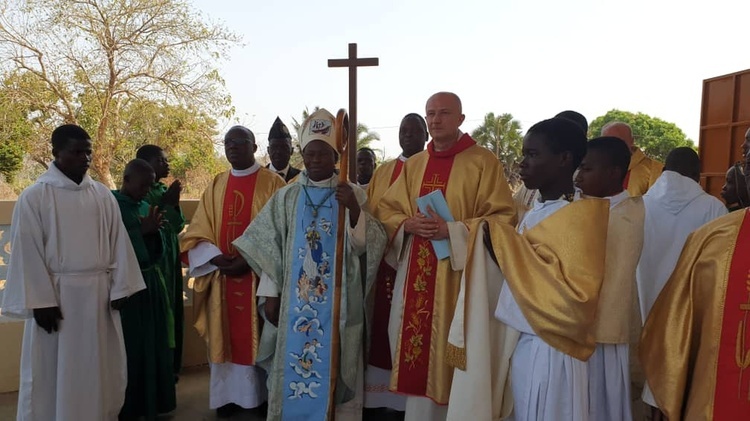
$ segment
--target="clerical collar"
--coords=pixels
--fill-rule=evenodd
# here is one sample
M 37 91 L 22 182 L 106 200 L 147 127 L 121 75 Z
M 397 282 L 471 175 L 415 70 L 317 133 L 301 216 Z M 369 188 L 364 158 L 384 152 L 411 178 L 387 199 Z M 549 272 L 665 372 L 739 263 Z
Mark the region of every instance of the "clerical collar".
M 310 186 L 324 188 L 335 188 L 338 184 L 338 175 L 334 174 L 333 176 L 327 179 L 319 181 L 314 181 L 306 177 L 306 184 Z
M 406 160 L 409 159 L 402 154 L 400 154 L 397 159 L 402 162 L 406 162 Z
M 280 170 L 276 169 L 272 163 L 269 164 L 269 169 L 285 177 L 289 170 L 290 166 L 290 164 L 287 164 L 287 165 L 284 169 Z
M 230 170 L 232 175 L 236 177 L 243 177 L 251 175 L 258 171 L 260 168 L 260 166 L 256 161 L 252 166 L 246 169 L 242 170 L 237 170 L 233 168 Z
M 554 203 L 560 201 L 565 201 L 570 202 L 578 200 L 581 198 L 582 192 L 579 188 L 575 187 L 573 193 L 567 193 L 563 194 L 557 199 L 548 200 L 544 200 L 540 192 L 536 198 L 536 202 L 535 206 L 539 206 L 543 207 L 550 203 Z
M 615 195 L 607 197 L 608 200 L 609 198 L 610 204 L 610 208 L 611 208 L 617 205 L 626 199 L 630 197 L 630 196 L 627 190 L 623 190 L 623 191 Z

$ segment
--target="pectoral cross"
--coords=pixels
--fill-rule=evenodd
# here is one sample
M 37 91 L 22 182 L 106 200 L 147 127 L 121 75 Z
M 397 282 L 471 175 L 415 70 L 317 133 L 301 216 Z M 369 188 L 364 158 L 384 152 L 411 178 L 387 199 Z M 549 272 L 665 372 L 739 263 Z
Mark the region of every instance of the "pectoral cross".
M 356 175 L 357 127 L 357 68 L 368 66 L 379 66 L 379 58 L 357 58 L 357 43 L 350 43 L 348 51 L 349 55 L 347 59 L 328 59 L 328 67 L 348 67 L 349 71 L 349 107 L 348 111 L 349 121 L 348 141 L 349 159 L 349 178 L 351 182 L 356 183 L 357 179 Z

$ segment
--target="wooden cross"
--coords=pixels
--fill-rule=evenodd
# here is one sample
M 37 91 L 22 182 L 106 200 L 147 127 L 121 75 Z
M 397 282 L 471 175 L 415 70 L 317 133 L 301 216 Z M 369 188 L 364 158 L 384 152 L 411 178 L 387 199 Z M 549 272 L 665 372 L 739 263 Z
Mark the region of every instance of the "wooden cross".
M 349 70 L 349 107 L 348 111 L 349 119 L 348 146 L 349 152 L 349 178 L 351 182 L 357 183 L 356 172 L 357 116 L 357 67 L 379 66 L 379 58 L 357 58 L 357 43 L 349 43 L 348 48 L 348 58 L 344 59 L 328 59 L 328 67 L 347 67 Z

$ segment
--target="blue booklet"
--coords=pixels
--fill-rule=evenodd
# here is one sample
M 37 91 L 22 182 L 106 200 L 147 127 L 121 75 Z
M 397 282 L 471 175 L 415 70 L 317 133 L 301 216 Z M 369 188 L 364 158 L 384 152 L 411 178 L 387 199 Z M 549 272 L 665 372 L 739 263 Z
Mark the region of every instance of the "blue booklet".
M 454 219 L 449 209 L 444 196 L 441 190 L 435 190 L 435 191 L 420 197 L 416 201 L 420 212 L 425 215 L 429 216 L 427 209 L 429 205 L 437 214 L 447 222 L 453 222 Z M 450 244 L 448 239 L 441 240 L 433 240 L 431 241 L 438 260 L 442 260 L 450 256 Z

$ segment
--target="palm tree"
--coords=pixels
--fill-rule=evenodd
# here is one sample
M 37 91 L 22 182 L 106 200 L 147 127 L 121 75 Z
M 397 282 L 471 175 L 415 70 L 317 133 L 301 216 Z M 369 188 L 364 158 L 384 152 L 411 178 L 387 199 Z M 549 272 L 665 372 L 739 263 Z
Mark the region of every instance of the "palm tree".
M 504 166 L 505 175 L 509 182 L 514 186 L 520 181 L 518 174 L 518 165 L 522 158 L 522 153 L 523 137 L 520 123 L 514 119 L 512 115 L 508 113 L 501 114 L 497 116 L 491 112 L 485 115 L 484 122 L 476 129 L 472 133 L 472 137 L 481 145 L 492 151 Z

